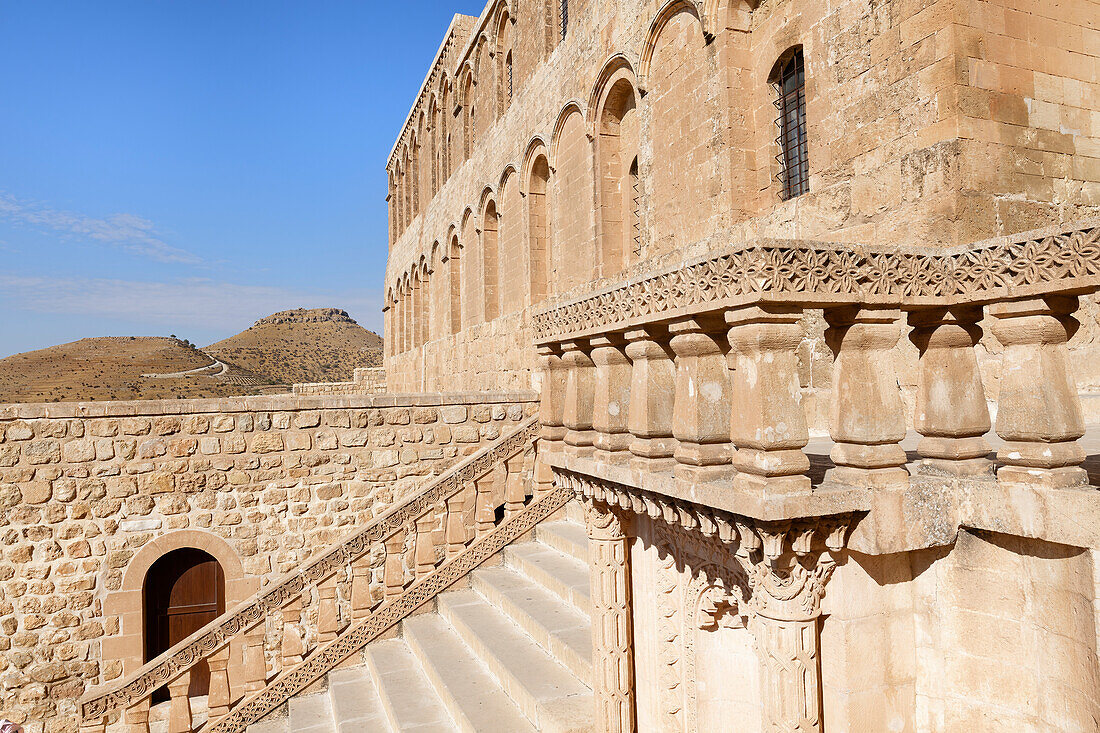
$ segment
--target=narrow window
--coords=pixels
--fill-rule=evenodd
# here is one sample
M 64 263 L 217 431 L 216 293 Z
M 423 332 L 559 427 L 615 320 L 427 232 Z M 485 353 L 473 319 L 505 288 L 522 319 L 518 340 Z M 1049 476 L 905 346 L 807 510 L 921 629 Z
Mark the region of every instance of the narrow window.
M 513 97 L 513 92 L 514 88 L 513 83 L 513 65 L 512 54 L 509 52 L 506 58 L 507 78 L 507 84 L 508 96 L 509 102 Z
M 637 156 L 632 161 L 629 171 L 629 179 L 631 187 L 630 196 L 630 221 L 632 244 L 633 260 L 638 262 L 642 257 L 642 244 L 640 215 L 641 199 L 641 189 Z
M 805 78 L 803 52 L 799 48 L 779 68 L 772 81 L 777 93 L 775 104 L 779 114 L 776 124 L 779 132 L 777 140 L 779 151 L 777 158 L 780 165 L 779 180 L 782 198 L 786 200 L 808 192 L 808 162 L 806 133 Z
M 565 40 L 568 24 L 568 0 L 560 0 L 560 35 L 562 40 Z

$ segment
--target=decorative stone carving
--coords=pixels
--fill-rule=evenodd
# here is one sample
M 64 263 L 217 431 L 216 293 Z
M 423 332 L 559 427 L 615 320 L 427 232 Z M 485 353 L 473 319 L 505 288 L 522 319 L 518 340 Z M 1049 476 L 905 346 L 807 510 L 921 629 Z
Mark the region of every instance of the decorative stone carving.
M 588 536 L 592 613 L 593 659 L 594 690 L 596 699 L 596 728 L 605 733 L 633 733 L 635 721 L 631 587 L 629 564 L 629 546 L 621 514 L 604 503 L 590 500 L 585 502 L 585 517 Z

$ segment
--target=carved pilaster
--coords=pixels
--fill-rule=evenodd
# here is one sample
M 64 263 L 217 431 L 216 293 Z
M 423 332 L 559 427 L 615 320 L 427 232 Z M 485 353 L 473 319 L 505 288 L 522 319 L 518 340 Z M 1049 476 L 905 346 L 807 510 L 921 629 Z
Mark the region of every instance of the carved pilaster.
M 635 721 L 631 589 L 628 540 L 621 515 L 603 502 L 588 500 L 585 504 L 585 516 L 589 542 L 593 640 L 594 681 L 597 710 L 596 730 L 608 733 L 631 733 L 634 729 Z

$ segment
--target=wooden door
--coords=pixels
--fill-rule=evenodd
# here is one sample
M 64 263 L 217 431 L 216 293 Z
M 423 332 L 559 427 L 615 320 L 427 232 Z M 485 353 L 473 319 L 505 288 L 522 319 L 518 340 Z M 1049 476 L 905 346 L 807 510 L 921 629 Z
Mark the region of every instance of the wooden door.
M 151 660 L 215 619 L 224 611 L 224 575 L 219 563 L 208 554 L 196 549 L 186 548 L 173 551 L 156 561 L 147 574 L 145 586 L 146 632 L 146 661 Z M 191 668 L 190 696 L 206 695 L 209 687 L 209 669 L 206 662 L 200 662 Z

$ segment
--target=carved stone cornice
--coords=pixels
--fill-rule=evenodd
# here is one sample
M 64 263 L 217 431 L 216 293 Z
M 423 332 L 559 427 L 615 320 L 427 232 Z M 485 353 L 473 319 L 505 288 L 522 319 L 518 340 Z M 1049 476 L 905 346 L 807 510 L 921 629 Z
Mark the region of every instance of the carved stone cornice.
M 724 251 L 645 275 L 551 307 L 536 314 L 533 321 L 537 344 L 598 335 L 701 313 L 766 302 L 797 303 L 807 307 L 852 304 L 912 308 L 987 302 L 1053 293 L 1085 293 L 1100 290 L 1100 222 L 1089 220 L 1067 227 L 1044 229 L 934 252 L 924 248 L 857 246 L 799 240 L 759 239 L 737 244 Z
M 806 621 L 818 617 L 825 587 L 845 548 L 848 531 L 854 520 L 854 514 L 841 514 L 778 522 L 758 520 L 645 491 L 561 468 L 554 467 L 556 483 L 571 490 L 586 506 L 609 507 L 601 513 L 605 521 L 621 527 L 621 519 L 605 519 L 618 516 L 614 509 L 647 516 L 656 521 L 659 540 L 677 556 L 677 563 L 691 565 L 693 574 L 706 567 L 725 568 L 723 585 L 729 588 L 741 587 L 743 594 L 735 605 L 746 604 L 751 613 L 767 618 L 786 621 Z

